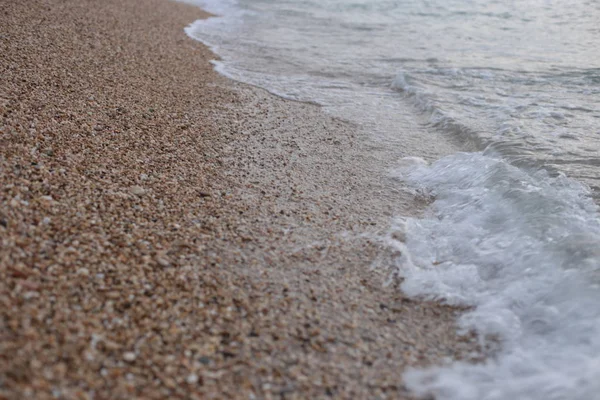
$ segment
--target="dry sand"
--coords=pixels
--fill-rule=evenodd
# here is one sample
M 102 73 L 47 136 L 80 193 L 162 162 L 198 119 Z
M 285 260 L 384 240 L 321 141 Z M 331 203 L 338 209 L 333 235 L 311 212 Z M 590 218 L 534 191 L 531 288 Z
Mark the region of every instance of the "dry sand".
M 212 71 L 210 50 L 186 37 L 182 28 L 204 13 L 195 7 L 163 0 L 6 0 L 0 3 L 0 296 L 0 399 L 309 398 L 410 398 L 402 384 L 401 373 L 407 366 L 431 364 L 445 357 L 460 357 L 476 347 L 470 338 L 456 337 L 453 322 L 458 310 L 405 298 L 393 284 L 384 288 L 385 269 L 371 271 L 373 263 L 386 264 L 387 253 L 372 237 L 385 232 L 391 214 L 416 212 L 418 202 L 408 193 L 393 188 L 382 173 L 389 155 L 382 149 L 365 147 L 367 140 L 357 128 L 326 116 L 315 106 L 281 100 L 260 90 L 226 80 Z

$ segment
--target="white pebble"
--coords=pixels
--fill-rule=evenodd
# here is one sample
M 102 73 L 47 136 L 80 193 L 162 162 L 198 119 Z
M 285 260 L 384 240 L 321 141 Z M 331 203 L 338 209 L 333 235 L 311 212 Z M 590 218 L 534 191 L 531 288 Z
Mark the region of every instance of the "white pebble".
M 135 361 L 136 357 L 136 354 L 133 352 L 127 352 L 123 354 L 123 359 L 128 362 L 132 362 Z
M 131 186 L 131 191 L 134 195 L 141 196 L 145 194 L 146 193 L 145 189 L 140 186 L 133 186 L 132 188 Z

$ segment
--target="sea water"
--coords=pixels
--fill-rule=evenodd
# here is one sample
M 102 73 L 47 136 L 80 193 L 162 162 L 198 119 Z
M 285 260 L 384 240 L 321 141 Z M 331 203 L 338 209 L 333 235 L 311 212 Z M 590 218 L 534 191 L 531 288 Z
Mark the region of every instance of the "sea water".
M 426 370 L 410 370 L 402 378 L 417 393 L 434 393 L 438 399 L 600 400 L 600 220 L 597 208 L 600 188 L 600 2 L 587 0 L 276 0 L 189 0 L 220 16 L 196 22 L 185 29 L 189 35 L 210 45 L 222 57 L 215 67 L 226 76 L 264 88 L 283 97 L 321 104 L 326 111 L 359 124 L 383 140 L 402 135 L 402 114 L 413 113 L 423 126 L 419 139 L 427 144 L 429 133 L 442 134 L 460 144 L 464 152 L 395 171 L 398 180 L 435 199 L 425 218 L 397 218 L 387 241 L 402 252 L 395 266 L 404 280 L 402 288 L 407 294 L 471 307 L 460 320 L 461 329 L 500 339 L 502 349 L 482 364 L 453 363 Z

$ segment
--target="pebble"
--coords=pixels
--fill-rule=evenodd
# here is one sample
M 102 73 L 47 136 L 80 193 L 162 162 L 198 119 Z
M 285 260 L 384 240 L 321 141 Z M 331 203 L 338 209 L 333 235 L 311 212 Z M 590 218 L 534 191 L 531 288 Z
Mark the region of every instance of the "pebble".
M 28 291 L 23 294 L 23 298 L 26 300 L 28 300 L 39 297 L 40 295 L 38 292 L 34 291 Z
M 40 201 L 44 207 L 48 208 L 49 207 L 54 203 L 54 198 L 53 200 L 52 196 L 48 196 L 46 195 L 47 196 L 42 196 L 40 197 Z
M 131 189 L 131 193 L 138 196 L 143 196 L 146 192 L 146 191 L 143 187 L 139 186 L 132 186 Z
M 127 362 L 132 362 L 136 360 L 136 354 L 133 352 L 125 352 L 123 355 L 123 360 Z
M 166 268 L 170 266 L 171 264 L 169 260 L 166 257 L 162 256 L 157 256 L 156 259 L 157 263 L 162 267 Z

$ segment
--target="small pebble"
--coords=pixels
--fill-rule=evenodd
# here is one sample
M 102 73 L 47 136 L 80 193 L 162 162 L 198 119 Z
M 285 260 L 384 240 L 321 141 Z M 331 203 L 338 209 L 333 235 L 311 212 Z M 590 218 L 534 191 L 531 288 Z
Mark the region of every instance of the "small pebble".
M 28 300 L 39 297 L 39 293 L 35 291 L 28 291 L 23 294 L 23 298 L 26 300 Z
M 143 196 L 146 192 L 146 190 L 140 186 L 135 186 L 131 187 L 131 193 L 138 196 Z
M 159 257 L 156 258 L 156 262 L 161 266 L 165 268 L 170 266 L 171 264 L 168 259 L 159 256 Z

